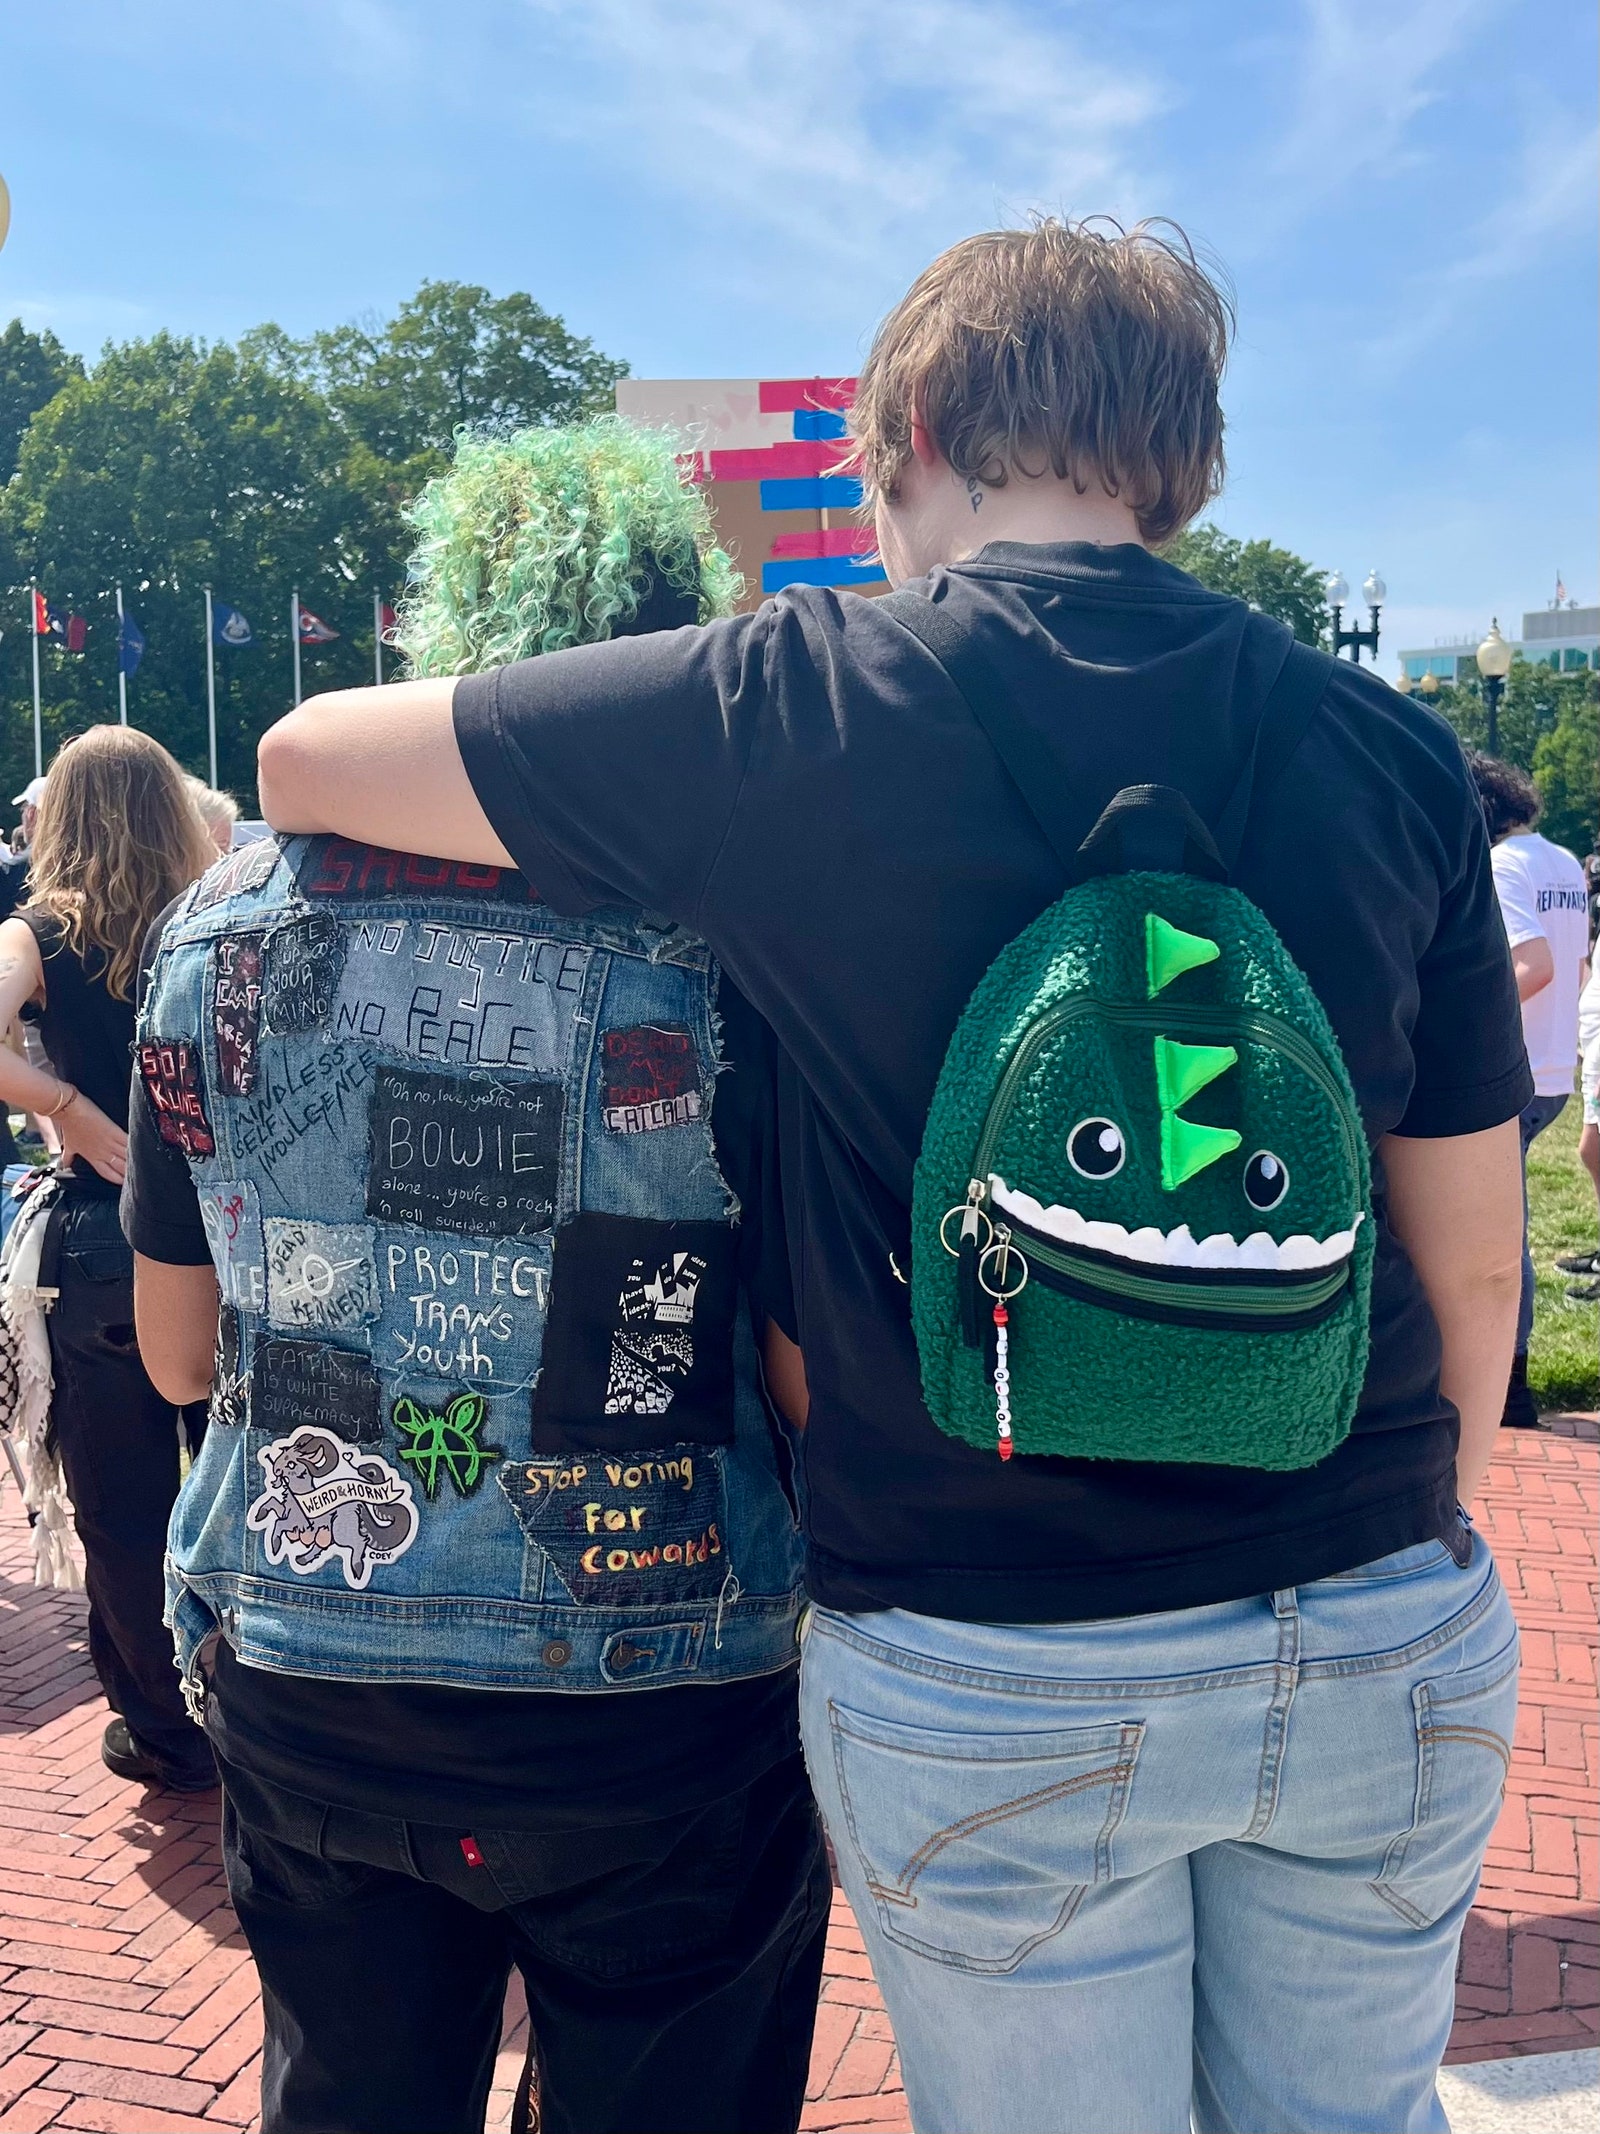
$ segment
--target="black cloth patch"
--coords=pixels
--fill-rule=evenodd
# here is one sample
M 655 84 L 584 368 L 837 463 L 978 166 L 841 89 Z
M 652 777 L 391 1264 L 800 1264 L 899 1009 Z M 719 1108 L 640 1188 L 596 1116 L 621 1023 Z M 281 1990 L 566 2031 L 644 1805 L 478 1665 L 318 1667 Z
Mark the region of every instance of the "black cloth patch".
M 445 898 L 527 905 L 541 901 L 523 875 L 509 868 L 434 858 L 382 848 L 340 838 L 313 838 L 296 870 L 295 885 L 301 896 L 337 899 L 368 899 L 383 895 L 412 896 L 429 900 Z
M 211 1421 L 224 1426 L 243 1426 L 248 1420 L 248 1380 L 240 1371 L 240 1322 L 238 1312 L 228 1302 L 221 1302 L 219 1308 L 213 1382 L 209 1412 Z
M 248 1097 L 255 1085 L 262 996 L 262 951 L 264 936 L 258 933 L 222 936 L 215 943 L 213 1017 L 220 1085 L 225 1094 Z
M 215 1154 L 215 1137 L 205 1106 L 203 1078 L 198 1050 L 191 1042 L 154 1039 L 136 1044 L 135 1054 L 140 1076 L 162 1140 L 193 1159 Z
M 328 1025 L 345 961 L 347 940 L 341 922 L 331 914 L 317 911 L 275 930 L 267 944 L 263 1000 L 268 1028 L 275 1033 L 313 1031 Z
M 564 1113 L 564 1089 L 555 1081 L 530 1081 L 504 1086 L 468 1077 L 380 1067 L 371 1098 L 371 1145 L 366 1212 L 383 1221 L 472 1236 L 512 1235 L 549 1228 L 554 1218 Z
M 716 1598 L 727 1577 L 725 1488 L 720 1452 L 682 1447 L 641 1451 L 592 1450 L 571 1459 L 506 1463 L 497 1470 L 499 1481 L 527 1537 L 544 1550 L 575 1603 L 605 1607 L 651 1606 Z
M 448 1479 L 458 1496 L 470 1495 L 477 1488 L 490 1464 L 501 1459 L 501 1450 L 481 1438 L 490 1411 L 484 1394 L 474 1389 L 454 1392 L 442 1406 L 402 1396 L 393 1403 L 390 1422 L 400 1449 L 399 1456 L 421 1480 L 428 1500 L 436 1498 L 442 1480 Z
M 602 1033 L 602 1116 L 606 1129 L 620 1133 L 650 1132 L 690 1123 L 702 1116 L 701 1083 L 693 1034 L 682 1025 L 644 1025 Z
M 316 1341 L 276 1337 L 258 1340 L 250 1380 L 250 1419 L 255 1430 L 286 1435 L 306 1426 L 324 1428 L 350 1444 L 375 1445 L 382 1441 L 379 1381 L 368 1356 Z
M 737 1232 L 730 1224 L 708 1221 L 660 1221 L 586 1211 L 561 1226 L 554 1240 L 551 1294 L 540 1373 L 532 1399 L 532 1445 L 539 1452 L 626 1450 L 638 1443 L 641 1418 L 649 1418 L 662 1441 L 705 1445 L 734 1441 L 732 1342 L 737 1296 Z
M 272 838 L 255 839 L 227 855 L 210 868 L 198 883 L 188 908 L 191 912 L 206 909 L 232 895 L 259 889 L 268 880 L 280 856 L 280 849 Z

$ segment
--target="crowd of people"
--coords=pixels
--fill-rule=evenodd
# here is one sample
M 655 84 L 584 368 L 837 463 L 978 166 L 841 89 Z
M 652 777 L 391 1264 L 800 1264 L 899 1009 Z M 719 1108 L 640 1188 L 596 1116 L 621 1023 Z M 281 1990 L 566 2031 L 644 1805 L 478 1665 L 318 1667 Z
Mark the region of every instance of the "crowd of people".
M 41 1314 L 52 1376 L 48 1428 L 81 1543 L 111 1770 L 188 1791 L 219 1785 L 228 1886 L 262 1981 L 266 2134 L 481 2129 L 511 1969 L 525 1980 L 533 2038 L 520 2122 L 578 2134 L 795 2129 L 803 2102 L 834 1865 L 867 1940 L 920 2134 L 1446 2128 L 1434 2082 L 1451 2023 L 1456 1952 L 1511 1753 L 1517 1631 L 1471 1509 L 1500 1425 L 1533 1427 L 1525 1159 L 1572 1092 L 1583 1015 L 1583 1154 L 1600 1191 L 1600 1031 L 1583 869 L 1537 833 L 1538 796 L 1519 771 L 1463 752 L 1435 714 L 1160 558 L 1221 484 L 1228 305 L 1178 233 L 1049 222 L 962 242 L 929 266 L 877 333 L 851 418 L 892 596 L 792 588 L 751 614 L 669 440 L 614 421 L 463 440 L 417 503 L 403 683 L 310 699 L 263 738 L 259 790 L 273 837 L 235 844 L 236 809 L 126 726 L 81 734 L 22 796 L 26 877 L 0 927 L 0 1103 L 51 1136 L 55 1161 L 26 1175 L 4 1263 L 8 1312 Z

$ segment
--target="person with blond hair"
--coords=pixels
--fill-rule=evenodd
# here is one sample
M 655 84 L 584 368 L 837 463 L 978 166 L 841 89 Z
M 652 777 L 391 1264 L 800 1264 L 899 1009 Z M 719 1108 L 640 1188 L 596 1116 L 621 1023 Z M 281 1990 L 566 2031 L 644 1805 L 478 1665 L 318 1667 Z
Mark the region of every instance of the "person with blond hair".
M 44 1253 L 56 1266 L 57 1298 L 48 1319 L 53 1375 L 51 1423 L 84 1552 L 90 1655 L 114 1716 L 103 1732 L 102 1758 L 117 1775 L 197 1791 L 216 1783 L 211 1754 L 186 1715 L 162 1613 L 165 1528 L 178 1488 L 180 1411 L 157 1392 L 144 1369 L 134 1331 L 132 1256 L 119 1232 L 118 1197 L 125 1169 L 136 981 L 144 935 L 156 916 L 215 856 L 177 765 L 165 749 L 137 729 L 104 724 L 65 744 L 51 766 L 32 841 L 31 890 L 27 906 L 0 924 L 0 1041 L 26 1011 L 37 1019 L 50 1067 L 35 1066 L 0 1042 L 0 1101 L 52 1121 L 62 1143 Z
M 219 854 L 226 856 L 232 848 L 234 829 L 239 820 L 239 806 L 233 795 L 210 786 L 193 774 L 185 774 L 185 786 Z
M 1220 489 L 1229 301 L 1173 227 L 1049 221 L 964 239 L 931 264 L 880 326 L 851 417 L 890 597 L 800 586 L 709 628 L 306 702 L 262 738 L 263 811 L 280 828 L 433 845 L 464 864 L 515 861 L 561 913 L 624 900 L 693 924 L 770 1024 L 787 1058 L 779 1149 L 810 1406 L 804 1445 L 810 1594 L 800 1700 L 809 1767 L 894 2028 L 920 2134 L 1444 2129 L 1434 2078 L 1451 2027 L 1456 1950 L 1505 1778 L 1516 1702 L 1517 1630 L 1489 1552 L 1465 1516 L 1489 1464 L 1516 1324 L 1520 1231 L 1517 1118 L 1532 1092 L 1478 801 L 1450 728 L 1367 672 L 1292 642 L 1284 625 L 1199 585 L 1160 552 Z M 1063 953 L 1061 1022 L 966 1044 L 980 999 L 993 1004 L 1108 868 L 1152 901 L 1114 992 L 1083 993 L 1100 941 Z M 959 1145 L 972 1180 L 942 1212 L 912 1201 L 935 1146 L 929 1106 L 988 1074 L 997 1134 L 1025 1134 L 1038 1170 L 1004 1175 L 988 1128 Z M 1309 1460 L 1285 1447 L 1314 1388 L 1291 1360 L 1331 1309 L 1353 1336 L 1342 1431 Z M 1246 932 L 1295 970 L 1302 1025 L 1220 997 Z M 1338 1153 L 1244 1139 L 1256 1093 L 1293 1090 L 1307 1120 L 1337 1091 Z M 1179 897 L 1245 914 L 1224 941 L 1155 911 Z M 942 1429 L 954 1357 L 976 1402 L 973 1430 Z M 932 1348 L 923 1304 L 941 1278 L 972 1307 L 939 1319 Z M 1044 1361 L 1033 1333 L 1072 1316 L 1082 1339 Z M 1142 1438 L 1118 1453 L 1123 1381 L 1137 1390 Z M 1334 1161 L 1360 1174 L 1360 1202 L 1322 1200 Z M 1245 1448 L 1233 1420 L 1248 1395 L 1262 1435 Z M 1043 1412 L 1085 1452 L 1041 1445 Z

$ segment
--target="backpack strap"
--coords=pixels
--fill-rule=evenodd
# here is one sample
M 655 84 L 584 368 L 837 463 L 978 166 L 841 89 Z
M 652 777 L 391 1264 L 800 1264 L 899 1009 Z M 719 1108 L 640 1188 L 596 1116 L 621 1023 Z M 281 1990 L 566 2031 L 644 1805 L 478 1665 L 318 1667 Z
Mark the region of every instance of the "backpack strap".
M 1232 874 L 1254 805 L 1272 790 L 1299 745 L 1326 692 L 1336 664 L 1330 655 L 1298 643 L 1283 624 L 1269 623 L 1285 640 L 1284 658 L 1263 703 L 1245 760 L 1212 833 L 1176 789 L 1155 785 L 1124 788 L 1102 814 L 1081 847 L 1070 846 L 1032 797 L 1039 772 L 1023 737 L 996 696 L 989 666 L 966 631 L 941 604 L 902 590 L 877 603 L 924 645 L 952 682 L 995 749 L 1029 811 L 1068 876 L 1075 880 L 1113 864 L 1112 842 L 1124 845 L 1123 867 L 1149 865 L 1160 851 L 1166 868 Z M 1163 819 L 1164 829 L 1146 834 L 1152 814 Z

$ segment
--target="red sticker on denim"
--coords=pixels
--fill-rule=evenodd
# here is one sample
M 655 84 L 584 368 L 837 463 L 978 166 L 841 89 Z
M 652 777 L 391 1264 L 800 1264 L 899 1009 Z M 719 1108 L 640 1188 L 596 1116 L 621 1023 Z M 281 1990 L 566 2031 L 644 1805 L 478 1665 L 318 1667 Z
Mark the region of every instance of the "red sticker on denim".
M 602 1118 L 608 1131 L 630 1134 L 655 1131 L 689 1124 L 700 1119 L 702 1108 L 701 1084 L 696 1049 L 691 1031 L 681 1025 L 644 1025 L 604 1032 L 602 1039 Z
M 139 1043 L 135 1048 L 138 1070 L 162 1140 L 194 1159 L 215 1154 L 215 1137 L 205 1107 L 203 1083 L 198 1050 L 191 1042 L 154 1040 Z
M 341 838 L 311 838 L 296 871 L 296 886 L 301 896 L 338 899 L 370 899 L 385 896 L 407 896 L 425 899 L 478 900 L 526 905 L 540 901 L 525 877 L 512 868 L 405 853 Z

